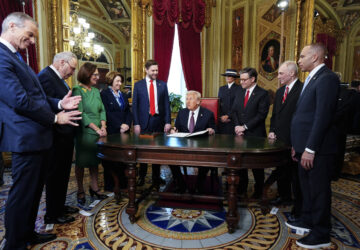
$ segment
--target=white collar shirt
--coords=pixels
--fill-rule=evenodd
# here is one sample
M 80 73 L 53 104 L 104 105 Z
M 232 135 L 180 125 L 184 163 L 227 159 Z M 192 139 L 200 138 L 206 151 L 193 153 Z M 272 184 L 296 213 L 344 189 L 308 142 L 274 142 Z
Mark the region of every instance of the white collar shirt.
M 249 95 L 248 100 L 249 100 L 255 87 L 258 85 L 256 84 L 255 84 L 250 88 L 245 90 L 245 95 L 246 97 L 246 92 L 249 91 Z
M 288 89 L 288 93 L 290 93 L 290 92 L 293 87 L 295 83 L 298 79 L 297 77 L 294 81 L 292 81 L 288 86 L 287 84 Z M 286 91 L 286 86 L 285 89 L 284 91 Z
M 234 83 L 234 82 L 226 84 L 228 85 L 228 89 L 230 89 Z
M 4 44 L 12 53 L 16 53 L 17 51 L 13 45 L 11 44 L 6 40 L 0 37 L 0 42 Z
M 53 70 L 60 79 L 63 80 L 63 78 L 61 76 L 59 71 L 52 65 L 48 66 Z

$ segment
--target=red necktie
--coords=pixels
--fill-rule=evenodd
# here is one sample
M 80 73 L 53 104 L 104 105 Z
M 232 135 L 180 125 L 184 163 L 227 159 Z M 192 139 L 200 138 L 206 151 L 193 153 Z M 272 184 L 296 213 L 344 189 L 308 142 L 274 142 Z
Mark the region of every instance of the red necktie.
M 244 109 L 246 107 L 249 97 L 249 90 L 247 90 L 244 102 Z
M 284 103 L 287 97 L 289 89 L 288 85 L 285 90 L 285 92 L 282 99 L 282 103 Z
M 155 115 L 155 104 L 154 89 L 153 81 L 151 78 L 150 83 L 150 113 L 152 116 Z

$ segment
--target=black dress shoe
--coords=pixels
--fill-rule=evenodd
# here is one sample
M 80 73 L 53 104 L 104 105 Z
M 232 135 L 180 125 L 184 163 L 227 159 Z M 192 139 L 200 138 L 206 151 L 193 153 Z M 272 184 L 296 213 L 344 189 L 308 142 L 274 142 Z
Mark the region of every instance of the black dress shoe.
M 278 197 L 270 201 L 270 204 L 275 206 L 279 206 L 282 205 L 287 206 L 292 205 L 292 200 L 290 199 L 283 199 L 282 197 Z
M 100 194 L 99 191 L 100 190 L 94 191 L 90 186 L 89 191 L 91 197 L 96 196 L 97 198 L 98 199 L 103 200 L 107 198 L 108 198 L 108 196 L 103 194 Z
M 45 224 L 62 224 L 69 223 L 75 221 L 75 218 L 71 216 L 67 216 L 63 215 L 65 216 L 61 216 L 54 218 L 49 217 L 45 216 L 44 220 Z
M 139 177 L 137 182 L 136 185 L 140 187 L 144 185 L 145 183 L 145 178 L 143 177 Z
M 309 234 L 302 238 L 297 240 L 296 242 L 296 246 L 297 245 L 304 248 L 311 249 L 325 248 L 330 247 L 331 244 L 330 239 L 329 237 L 323 238 L 319 238 L 314 236 L 313 234 L 309 233 Z
M 29 237 L 28 242 L 33 245 L 35 244 L 39 244 L 51 241 L 56 239 L 56 234 L 46 234 L 48 233 L 41 234 L 36 232 L 32 232 L 34 233 Z
M 79 209 L 77 208 L 65 205 L 64 207 L 64 211 L 62 211 L 66 214 L 71 214 L 78 213 L 79 211 Z

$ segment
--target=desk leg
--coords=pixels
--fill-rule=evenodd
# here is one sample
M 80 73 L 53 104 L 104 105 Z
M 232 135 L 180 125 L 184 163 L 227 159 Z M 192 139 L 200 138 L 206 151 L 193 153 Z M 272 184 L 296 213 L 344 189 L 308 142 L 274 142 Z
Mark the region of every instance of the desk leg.
M 135 204 L 136 198 L 136 164 L 128 164 L 128 166 L 126 170 L 126 174 L 128 179 L 128 187 L 129 201 L 128 205 L 126 209 L 126 212 L 129 216 L 130 222 L 133 223 L 135 222 L 135 216 L 137 212 L 137 205 Z
M 237 185 L 239 181 L 239 177 L 236 170 L 234 169 L 228 169 L 227 173 L 228 191 L 228 211 L 226 216 L 226 220 L 228 228 L 229 233 L 233 233 L 236 230 L 238 222 L 237 205 Z

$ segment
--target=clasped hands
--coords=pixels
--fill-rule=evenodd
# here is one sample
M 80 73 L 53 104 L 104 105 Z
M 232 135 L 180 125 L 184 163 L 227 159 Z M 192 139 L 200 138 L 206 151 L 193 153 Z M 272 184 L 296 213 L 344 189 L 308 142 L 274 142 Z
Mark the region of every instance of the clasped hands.
M 224 115 L 220 117 L 221 121 L 221 122 L 226 123 L 230 122 L 232 120 L 230 120 L 228 115 Z
M 244 135 L 244 133 L 245 129 L 246 131 L 245 126 L 241 126 L 237 125 L 239 126 L 235 126 L 235 134 L 238 135 Z
M 134 125 L 134 130 L 135 134 L 139 135 L 141 131 L 141 129 L 140 125 Z M 167 124 L 169 123 L 165 124 L 164 129 L 164 133 L 169 133 L 171 128 L 171 124 Z
M 64 110 L 56 114 L 57 118 L 57 119 L 56 123 L 61 124 L 68 124 L 74 126 L 78 126 L 80 125 L 74 121 L 78 120 L 81 120 L 82 118 L 81 116 L 82 112 L 72 109 L 77 109 L 79 104 L 81 100 L 81 96 L 70 96 L 72 95 L 72 91 L 70 90 L 64 98 L 60 101 L 60 105 Z M 65 110 L 72 110 L 74 111 L 65 112 Z

